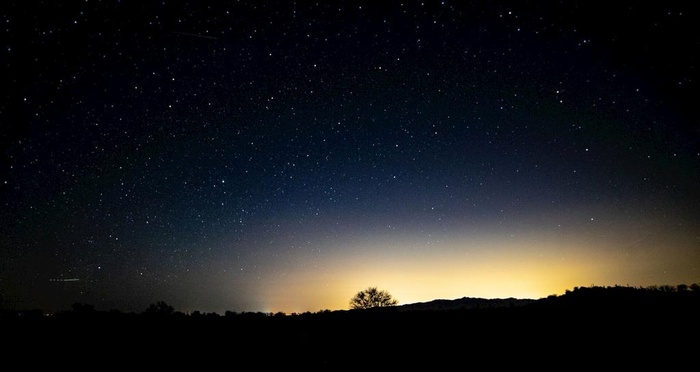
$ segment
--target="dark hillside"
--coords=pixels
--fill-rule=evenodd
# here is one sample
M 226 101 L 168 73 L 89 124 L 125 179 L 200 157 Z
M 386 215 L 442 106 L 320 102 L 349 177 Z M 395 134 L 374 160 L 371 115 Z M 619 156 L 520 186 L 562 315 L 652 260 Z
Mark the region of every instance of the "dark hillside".
M 449 300 L 440 299 L 427 302 L 416 303 L 400 305 L 398 310 L 405 311 L 430 310 L 455 310 L 478 309 L 483 309 L 520 306 L 531 304 L 537 301 L 533 299 L 518 299 L 514 298 L 498 299 L 489 299 L 464 297 L 459 299 Z
M 470 369 L 485 363 L 492 368 L 516 367 L 521 368 L 557 366 L 561 368 L 582 367 L 631 368 L 635 366 L 656 366 L 671 370 L 676 366 L 694 359 L 698 349 L 698 315 L 700 311 L 700 291 L 671 292 L 623 287 L 577 288 L 561 296 L 553 296 L 517 306 L 506 306 L 408 311 L 402 306 L 366 310 L 330 311 L 292 315 L 253 313 L 202 314 L 190 315 L 175 312 L 168 315 L 103 312 L 86 309 L 47 316 L 28 313 L 5 313 L 2 318 L 5 359 L 19 361 L 29 366 L 50 360 L 53 366 L 87 367 L 88 360 L 98 360 L 106 365 L 132 368 L 152 366 L 161 368 L 184 367 L 202 369 L 222 364 L 235 370 L 246 364 L 245 370 L 286 367 L 332 370 L 356 366 L 369 370 L 414 367 Z

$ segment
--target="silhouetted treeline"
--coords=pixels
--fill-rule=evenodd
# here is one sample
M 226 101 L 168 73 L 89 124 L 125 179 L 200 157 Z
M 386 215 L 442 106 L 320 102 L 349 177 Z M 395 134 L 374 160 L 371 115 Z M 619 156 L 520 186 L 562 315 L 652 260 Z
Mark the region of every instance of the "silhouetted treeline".
M 518 307 L 530 305 L 540 308 L 544 306 L 580 306 L 584 308 L 598 307 L 639 306 L 669 305 L 681 301 L 695 301 L 700 294 L 700 283 L 672 285 L 657 285 L 644 287 L 622 286 L 604 286 L 576 287 L 572 290 L 566 290 L 564 295 L 553 295 L 540 299 L 517 299 L 513 298 L 503 299 L 464 298 L 452 300 L 436 300 L 424 303 L 405 304 L 382 310 L 391 313 L 396 310 L 405 311 L 481 310 Z M 48 317 L 53 318 L 70 318 L 86 316 L 123 317 L 165 317 L 184 318 L 188 317 L 197 318 L 239 317 L 248 319 L 273 317 L 322 315 L 334 312 L 356 312 L 364 310 L 321 310 L 317 312 L 292 313 L 276 312 L 241 312 L 227 311 L 223 313 L 194 311 L 187 313 L 179 311 L 164 301 L 158 301 L 151 304 L 141 313 L 125 312 L 115 309 L 104 311 L 97 311 L 94 305 L 85 303 L 74 303 L 69 310 L 52 313 L 39 309 L 19 310 L 0 310 L 0 317 L 5 318 L 21 317 L 26 318 Z M 382 311 L 378 309 L 371 309 L 375 312 Z
M 542 367 L 561 369 L 582 368 L 625 369 L 657 367 L 666 370 L 678 369 L 697 357 L 700 305 L 700 284 L 641 288 L 624 286 L 602 287 L 577 287 L 559 296 L 554 295 L 530 302 L 507 301 L 508 306 L 448 308 L 441 302 L 441 309 L 406 310 L 399 306 L 360 310 L 326 310 L 296 314 L 227 311 L 223 314 L 198 312 L 184 313 L 161 301 L 151 304 L 142 313 L 124 313 L 116 310 L 100 311 L 89 304 L 74 304 L 70 310 L 47 315 L 40 311 L 4 312 L 1 322 L 7 355 L 30 353 L 34 355 L 50 355 L 54 361 L 71 363 L 76 353 L 117 363 L 137 359 L 163 369 L 168 362 L 173 367 L 184 367 L 188 362 L 192 368 L 207 369 L 202 363 L 248 363 L 249 369 L 302 367 L 306 369 L 335 370 L 366 363 L 373 365 L 369 370 L 425 367 L 429 369 L 482 366 L 487 363 L 496 369 Z

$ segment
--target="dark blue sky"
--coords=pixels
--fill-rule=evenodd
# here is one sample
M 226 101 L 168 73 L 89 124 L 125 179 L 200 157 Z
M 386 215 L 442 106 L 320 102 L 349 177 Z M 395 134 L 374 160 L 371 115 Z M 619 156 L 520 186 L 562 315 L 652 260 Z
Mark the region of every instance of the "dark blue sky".
M 0 106 L 2 153 L 0 188 L 0 306 L 10 308 L 64 309 L 74 302 L 89 302 L 99 308 L 138 311 L 161 299 L 184 311 L 310 311 L 346 308 L 351 295 L 368 286 L 380 286 L 405 303 L 455 297 L 542 297 L 581 285 L 673 285 L 700 281 L 699 174 L 700 154 L 697 107 L 698 13 L 683 3 L 510 1 L 482 2 L 281 2 L 95 1 L 75 2 L 13 1 L 2 5 L 2 99 Z

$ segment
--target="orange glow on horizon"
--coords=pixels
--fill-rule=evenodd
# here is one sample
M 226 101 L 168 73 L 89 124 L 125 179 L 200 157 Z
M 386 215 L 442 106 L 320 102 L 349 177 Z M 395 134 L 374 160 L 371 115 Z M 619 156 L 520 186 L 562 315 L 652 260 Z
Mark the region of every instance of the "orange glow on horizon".
M 637 242 L 632 252 L 608 249 L 610 245 L 620 245 L 620 237 L 603 236 L 596 241 L 566 242 L 561 237 L 508 239 L 456 240 L 430 244 L 402 241 L 379 240 L 374 244 L 360 244 L 347 247 L 321 259 L 311 260 L 307 257 L 298 257 L 298 265 L 290 265 L 265 277 L 257 287 L 265 311 L 293 313 L 348 309 L 350 297 L 371 285 L 386 290 L 401 304 L 467 297 L 494 298 L 543 298 L 550 295 L 560 295 L 575 287 L 597 285 L 634 285 L 641 286 L 683 282 L 670 277 L 663 281 L 650 274 L 659 271 L 657 266 L 662 263 L 653 249 L 657 241 Z M 686 254 L 694 254 L 692 242 L 685 241 Z

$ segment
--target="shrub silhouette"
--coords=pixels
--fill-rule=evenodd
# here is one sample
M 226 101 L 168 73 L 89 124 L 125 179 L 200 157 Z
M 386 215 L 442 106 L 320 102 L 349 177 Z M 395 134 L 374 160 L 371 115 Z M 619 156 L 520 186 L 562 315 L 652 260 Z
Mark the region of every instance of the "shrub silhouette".
M 92 314 L 96 312 L 95 306 L 91 304 L 77 302 L 72 304 L 71 308 L 74 313 L 82 315 L 88 314 Z
M 146 308 L 145 313 L 148 314 L 162 316 L 167 316 L 171 315 L 175 312 L 174 308 L 163 301 L 159 301 L 151 304 Z

